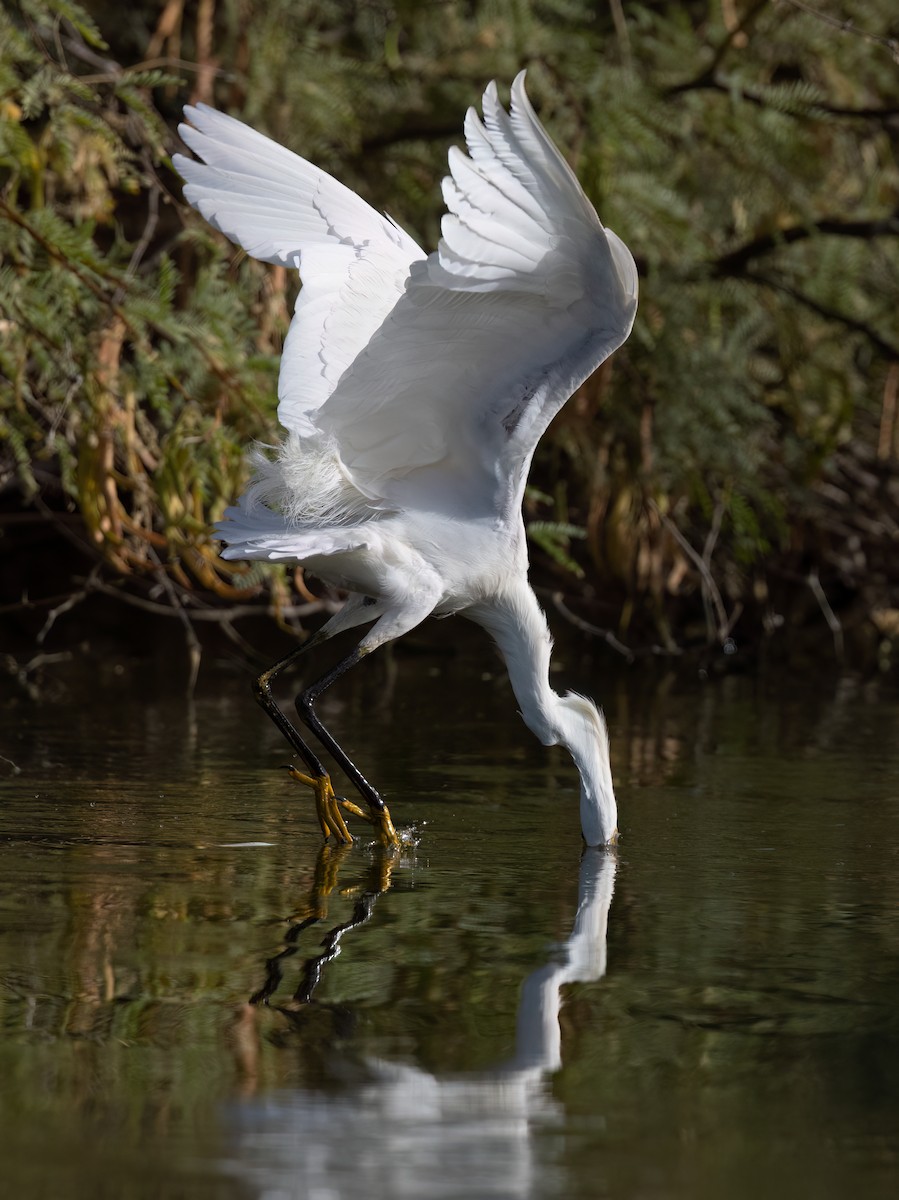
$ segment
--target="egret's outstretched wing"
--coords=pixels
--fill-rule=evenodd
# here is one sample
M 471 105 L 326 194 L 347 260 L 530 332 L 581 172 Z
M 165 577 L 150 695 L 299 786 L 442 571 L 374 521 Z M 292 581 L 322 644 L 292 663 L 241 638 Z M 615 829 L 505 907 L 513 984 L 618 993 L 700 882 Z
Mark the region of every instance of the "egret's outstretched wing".
M 519 505 L 530 458 L 547 424 L 572 392 L 629 334 L 636 310 L 637 274 L 631 254 L 614 233 L 604 228 L 572 172 L 539 123 L 525 93 L 523 72 L 512 85 L 511 113 L 502 109 L 492 83 L 483 99 L 484 121 L 471 109 L 464 124 L 469 156 L 456 149 L 450 152 L 450 175 L 443 184 L 447 208 L 438 250 L 424 261 L 412 264 L 406 290 L 315 415 L 315 424 L 335 439 L 345 468 L 365 495 L 399 505 L 468 514 L 508 512 Z
M 399 227 L 329 175 L 246 125 L 205 105 L 184 109 L 190 123 L 179 126 L 181 137 L 203 163 L 175 154 L 172 163 L 186 181 L 185 196 L 215 227 L 257 259 L 301 270 L 303 285 L 285 344 L 279 383 L 279 418 L 284 427 L 302 435 L 314 432 L 311 418 L 401 295 L 412 263 L 425 254 Z

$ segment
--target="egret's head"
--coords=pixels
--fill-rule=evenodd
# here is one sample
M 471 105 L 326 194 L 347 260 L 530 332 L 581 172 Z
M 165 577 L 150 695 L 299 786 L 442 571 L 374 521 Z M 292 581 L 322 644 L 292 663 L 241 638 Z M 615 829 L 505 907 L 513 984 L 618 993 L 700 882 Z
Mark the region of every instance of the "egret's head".
M 604 717 L 592 701 L 576 693 L 569 693 L 559 698 L 558 720 L 560 740 L 570 752 L 578 768 L 581 779 L 580 813 L 583 834 L 588 846 L 614 845 L 617 840 L 617 809 L 612 780 L 608 732 Z

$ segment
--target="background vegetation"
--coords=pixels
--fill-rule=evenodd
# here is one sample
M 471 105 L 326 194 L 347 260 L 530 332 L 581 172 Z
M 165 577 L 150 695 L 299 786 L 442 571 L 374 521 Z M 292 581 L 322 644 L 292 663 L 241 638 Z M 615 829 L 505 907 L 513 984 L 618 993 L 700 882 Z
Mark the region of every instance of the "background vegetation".
M 436 243 L 447 146 L 460 140 L 462 115 L 491 77 L 506 83 L 526 64 L 533 101 L 607 221 L 632 247 L 641 271 L 641 309 L 632 339 L 569 403 L 539 451 L 526 504 L 538 582 L 571 620 L 636 649 L 674 652 L 689 645 L 776 638 L 807 623 L 842 647 L 846 630 L 886 662 L 899 637 L 899 16 L 890 0 L 712 0 L 687 4 L 519 0 L 421 4 L 403 0 L 137 0 L 132 4 L 15 0 L 0 11 L 0 523 L 4 612 L 41 637 L 84 599 L 103 593 L 181 620 L 196 658 L 198 625 L 211 620 L 240 641 L 236 619 L 261 604 L 292 628 L 328 602 L 294 571 L 222 563 L 208 530 L 244 480 L 243 451 L 252 438 L 273 440 L 279 349 L 293 305 L 295 280 L 239 256 L 183 203 L 169 160 L 183 103 L 203 99 L 236 114 L 320 164 L 401 222 L 429 249 Z

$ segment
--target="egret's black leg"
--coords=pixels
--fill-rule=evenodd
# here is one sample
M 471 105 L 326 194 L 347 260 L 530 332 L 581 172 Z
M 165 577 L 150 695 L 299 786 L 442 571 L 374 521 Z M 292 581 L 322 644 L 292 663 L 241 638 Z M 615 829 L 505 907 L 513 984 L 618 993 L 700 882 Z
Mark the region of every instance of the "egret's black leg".
M 348 843 L 353 841 L 340 808 L 370 820 L 378 830 L 380 839 L 384 845 L 398 846 L 398 840 L 387 808 L 377 791 L 369 784 L 321 723 L 312 710 L 312 703 L 326 687 L 363 656 L 364 652 L 358 649 L 316 684 L 302 693 L 297 700 L 297 709 L 302 719 L 344 770 L 368 804 L 369 815 L 350 801 L 335 795 L 328 773 L 315 753 L 277 703 L 272 692 L 272 680 L 300 656 L 327 639 L 316 634 L 265 671 L 255 680 L 254 691 L 255 697 L 306 765 L 308 776 L 291 766 L 291 776 L 315 790 L 318 819 L 326 839 L 333 834 L 338 842 Z
M 329 776 L 318 757 L 305 741 L 274 699 L 271 686 L 273 678 L 301 655 L 326 639 L 316 634 L 260 675 L 255 682 L 254 691 L 257 700 L 285 736 L 290 744 L 306 765 L 308 776 L 292 766 L 288 769 L 294 779 L 312 788 L 316 798 L 316 810 L 322 832 L 326 839 L 333 834 L 337 842 L 350 843 L 352 838 L 340 809 L 341 806 L 358 815 L 367 815 L 355 805 L 335 795 Z
M 340 662 L 328 673 L 297 696 L 295 703 L 298 715 L 301 720 L 336 761 L 368 804 L 372 822 L 376 825 L 385 844 L 396 845 L 398 841 L 387 807 L 377 790 L 370 784 L 328 731 L 314 710 L 314 703 L 329 686 L 364 657 L 367 651 L 358 646 L 353 652 Z
M 314 635 L 302 645 L 296 648 L 265 671 L 254 682 L 254 694 L 258 702 L 278 727 L 296 752 L 303 760 L 313 777 L 326 777 L 327 773 L 317 756 L 300 735 L 295 727 L 277 703 L 272 692 L 272 680 L 284 669 L 322 640 L 318 635 Z
M 371 808 L 379 812 L 384 809 L 384 802 L 374 787 L 370 784 L 328 731 L 314 711 L 314 704 L 325 690 L 364 656 L 364 652 L 358 646 L 352 653 L 342 660 L 327 674 L 304 690 L 296 697 L 295 704 L 299 717 L 338 763 Z

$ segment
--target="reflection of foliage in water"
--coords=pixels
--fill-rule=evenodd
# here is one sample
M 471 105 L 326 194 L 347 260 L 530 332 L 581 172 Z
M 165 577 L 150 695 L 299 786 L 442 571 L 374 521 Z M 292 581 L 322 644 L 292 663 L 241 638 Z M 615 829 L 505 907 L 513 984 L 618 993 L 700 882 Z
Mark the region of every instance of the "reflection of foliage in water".
M 645 1195 L 656 1171 L 724 1173 L 720 1194 L 749 1197 L 749 1181 L 799 1162 L 820 1141 L 816 1196 L 846 1196 L 847 1161 L 872 1194 L 895 1139 L 895 1021 L 899 954 L 896 784 L 899 708 L 885 684 L 736 677 L 704 684 L 632 672 L 608 679 L 606 691 L 624 832 L 609 941 L 609 972 L 601 987 L 571 985 L 561 1013 L 564 1067 L 549 1084 L 564 1121 L 558 1146 L 563 1170 L 589 1194 L 598 1169 Z M 62 701 L 19 716 L 15 758 L 22 774 L 0 780 L 0 1079 L 0 1118 L 13 1150 L 39 1131 L 32 1159 L 48 1171 L 47 1139 L 70 1168 L 74 1200 L 99 1194 L 89 1164 L 101 1162 L 123 1200 L 166 1194 L 155 1171 L 171 1182 L 221 1154 L 220 1109 L 247 1085 L 236 1068 L 234 1014 L 260 984 L 263 966 L 314 890 L 319 838 L 306 796 L 285 779 L 278 736 L 225 676 L 190 707 L 164 690 L 158 699 L 104 677 L 91 708 Z M 396 804 L 398 818 L 426 821 L 419 851 L 398 869 L 365 928 L 349 935 L 315 993 L 322 1014 L 299 1037 L 284 1036 L 284 1017 L 260 1009 L 256 1091 L 333 1086 L 333 1073 L 368 1057 L 392 1058 L 436 1074 L 485 1070 L 512 1053 L 520 984 L 573 927 L 579 841 L 572 768 L 523 742 L 517 718 L 488 682 L 472 687 L 472 661 L 448 661 L 432 677 L 417 658 L 401 662 L 394 698 L 380 711 L 370 704 L 379 671 L 333 700 L 354 731 L 356 755 Z M 371 889 L 368 853 L 352 847 L 329 901 L 327 928 L 351 918 L 362 890 Z M 219 844 L 257 840 L 272 846 L 231 850 Z M 302 956 L 317 953 L 317 937 L 309 934 Z M 448 705 L 460 714 L 445 738 Z M 284 995 L 299 981 L 285 970 Z

